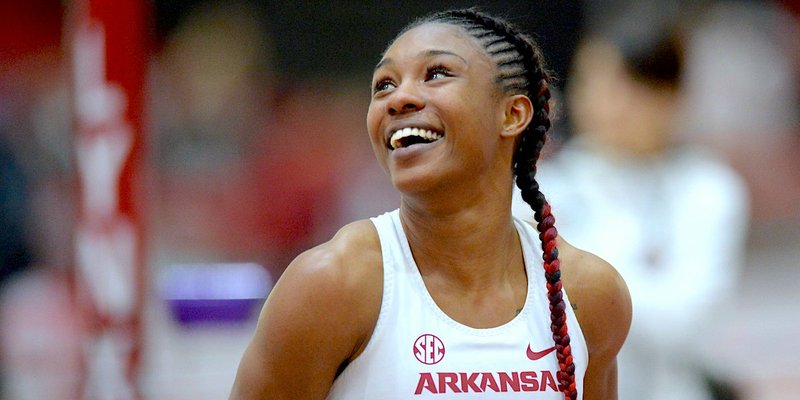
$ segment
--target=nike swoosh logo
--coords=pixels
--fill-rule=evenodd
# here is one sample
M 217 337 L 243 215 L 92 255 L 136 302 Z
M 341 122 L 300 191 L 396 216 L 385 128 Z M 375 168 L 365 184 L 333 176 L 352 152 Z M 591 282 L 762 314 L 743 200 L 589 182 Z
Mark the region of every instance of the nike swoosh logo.
M 544 357 L 555 350 L 556 350 L 556 347 L 554 346 L 538 352 L 534 352 L 531 348 L 529 343 L 529 345 L 527 349 L 527 357 L 531 360 L 535 361 L 540 359 Z

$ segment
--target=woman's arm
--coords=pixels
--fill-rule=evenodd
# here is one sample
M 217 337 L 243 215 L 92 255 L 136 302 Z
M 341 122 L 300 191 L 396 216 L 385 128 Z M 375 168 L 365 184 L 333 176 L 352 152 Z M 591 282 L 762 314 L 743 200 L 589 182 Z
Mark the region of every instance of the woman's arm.
M 361 221 L 344 227 L 331 241 L 305 252 L 296 258 L 285 271 L 270 294 L 261 312 L 254 335 L 241 360 L 230 398 L 238 400 L 251 399 L 325 399 L 339 369 L 361 352 L 373 329 L 379 312 L 382 292 L 382 274 L 380 248 L 374 228 L 369 221 Z
M 617 399 L 617 365 L 616 358 L 627 336 L 631 324 L 632 312 L 631 298 L 624 280 L 610 264 L 593 254 L 575 248 L 560 238 L 558 244 L 562 261 L 562 278 L 586 341 L 589 353 L 589 362 L 584 381 L 583 400 L 610 400 Z

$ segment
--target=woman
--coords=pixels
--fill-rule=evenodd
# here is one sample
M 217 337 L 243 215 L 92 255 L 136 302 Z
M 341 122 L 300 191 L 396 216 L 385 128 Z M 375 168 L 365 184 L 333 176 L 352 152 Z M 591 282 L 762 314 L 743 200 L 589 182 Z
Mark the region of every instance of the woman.
M 422 398 L 453 399 L 616 399 L 616 356 L 628 332 L 631 308 L 626 286 L 614 269 L 599 258 L 574 248 L 557 235 L 552 214 L 534 178 L 536 162 L 550 124 L 548 79 L 539 52 L 530 40 L 506 23 L 470 9 L 433 14 L 410 25 L 393 41 L 374 71 L 372 100 L 366 117 L 375 156 L 402 195 L 400 210 L 345 226 L 328 242 L 302 253 L 288 266 L 263 308 L 254 338 L 244 354 L 231 395 L 235 399 L 399 399 Z M 535 210 L 539 230 L 511 216 L 512 182 L 514 175 L 524 197 Z

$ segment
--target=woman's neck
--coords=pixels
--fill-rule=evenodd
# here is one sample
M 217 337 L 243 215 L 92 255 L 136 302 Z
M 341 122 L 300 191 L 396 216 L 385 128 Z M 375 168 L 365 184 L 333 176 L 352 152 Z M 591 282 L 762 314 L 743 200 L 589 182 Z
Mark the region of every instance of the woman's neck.
M 472 202 L 466 200 L 460 206 L 449 209 L 425 207 L 416 202 L 404 200 L 401 205 L 400 218 L 416 263 L 422 274 L 443 274 L 450 281 L 468 287 L 487 287 L 505 276 L 510 268 L 516 268 L 522 264 L 521 250 L 518 235 L 511 216 L 510 202 L 511 188 L 509 187 L 504 193 L 489 192 Z

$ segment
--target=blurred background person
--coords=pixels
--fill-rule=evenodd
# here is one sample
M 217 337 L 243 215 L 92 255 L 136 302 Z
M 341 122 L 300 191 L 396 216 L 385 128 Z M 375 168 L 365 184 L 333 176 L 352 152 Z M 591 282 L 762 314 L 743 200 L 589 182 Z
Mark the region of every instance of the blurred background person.
M 681 400 L 705 400 L 713 398 L 706 381 L 720 379 L 711 374 L 701 354 L 707 340 L 701 333 L 721 322 L 720 315 L 726 312 L 745 259 L 745 242 L 749 221 L 749 195 L 742 179 L 718 153 L 682 141 L 675 127 L 684 94 L 682 75 L 684 68 L 684 34 L 679 28 L 677 10 L 639 2 L 617 17 L 592 27 L 577 48 L 566 91 L 574 131 L 570 140 L 539 169 L 542 188 L 548 191 L 564 237 L 609 261 L 619 270 L 630 288 L 634 309 L 631 332 L 619 357 L 620 399 Z
M 4 171 L 0 177 L 0 191 L 5 199 L 0 207 L 0 240 L 10 247 L 9 261 L 15 272 L 4 280 L 0 293 L 0 399 L 29 399 L 55 397 L 76 390 L 79 367 L 76 313 L 72 309 L 67 276 L 72 240 L 71 236 L 76 182 L 71 178 L 67 79 L 63 66 L 61 35 L 64 6 L 59 0 L 33 0 L 29 2 L 0 1 L 0 138 Z
M 744 399 L 780 398 L 800 393 L 797 362 L 800 346 L 794 339 L 800 331 L 800 319 L 794 305 L 800 304 L 800 295 L 794 287 L 799 272 L 800 241 L 800 135 L 800 40 L 800 2 L 789 0 L 756 2 L 748 1 L 714 1 L 692 13 L 695 19 L 687 47 L 684 79 L 685 97 L 677 130 L 684 140 L 711 147 L 721 152 L 746 182 L 750 196 L 751 224 L 748 233 L 745 262 L 735 295 L 726 306 L 727 317 L 713 316 L 727 321 L 705 332 L 715 343 L 704 346 L 704 358 L 735 387 Z M 774 348 L 765 343 L 787 343 Z

